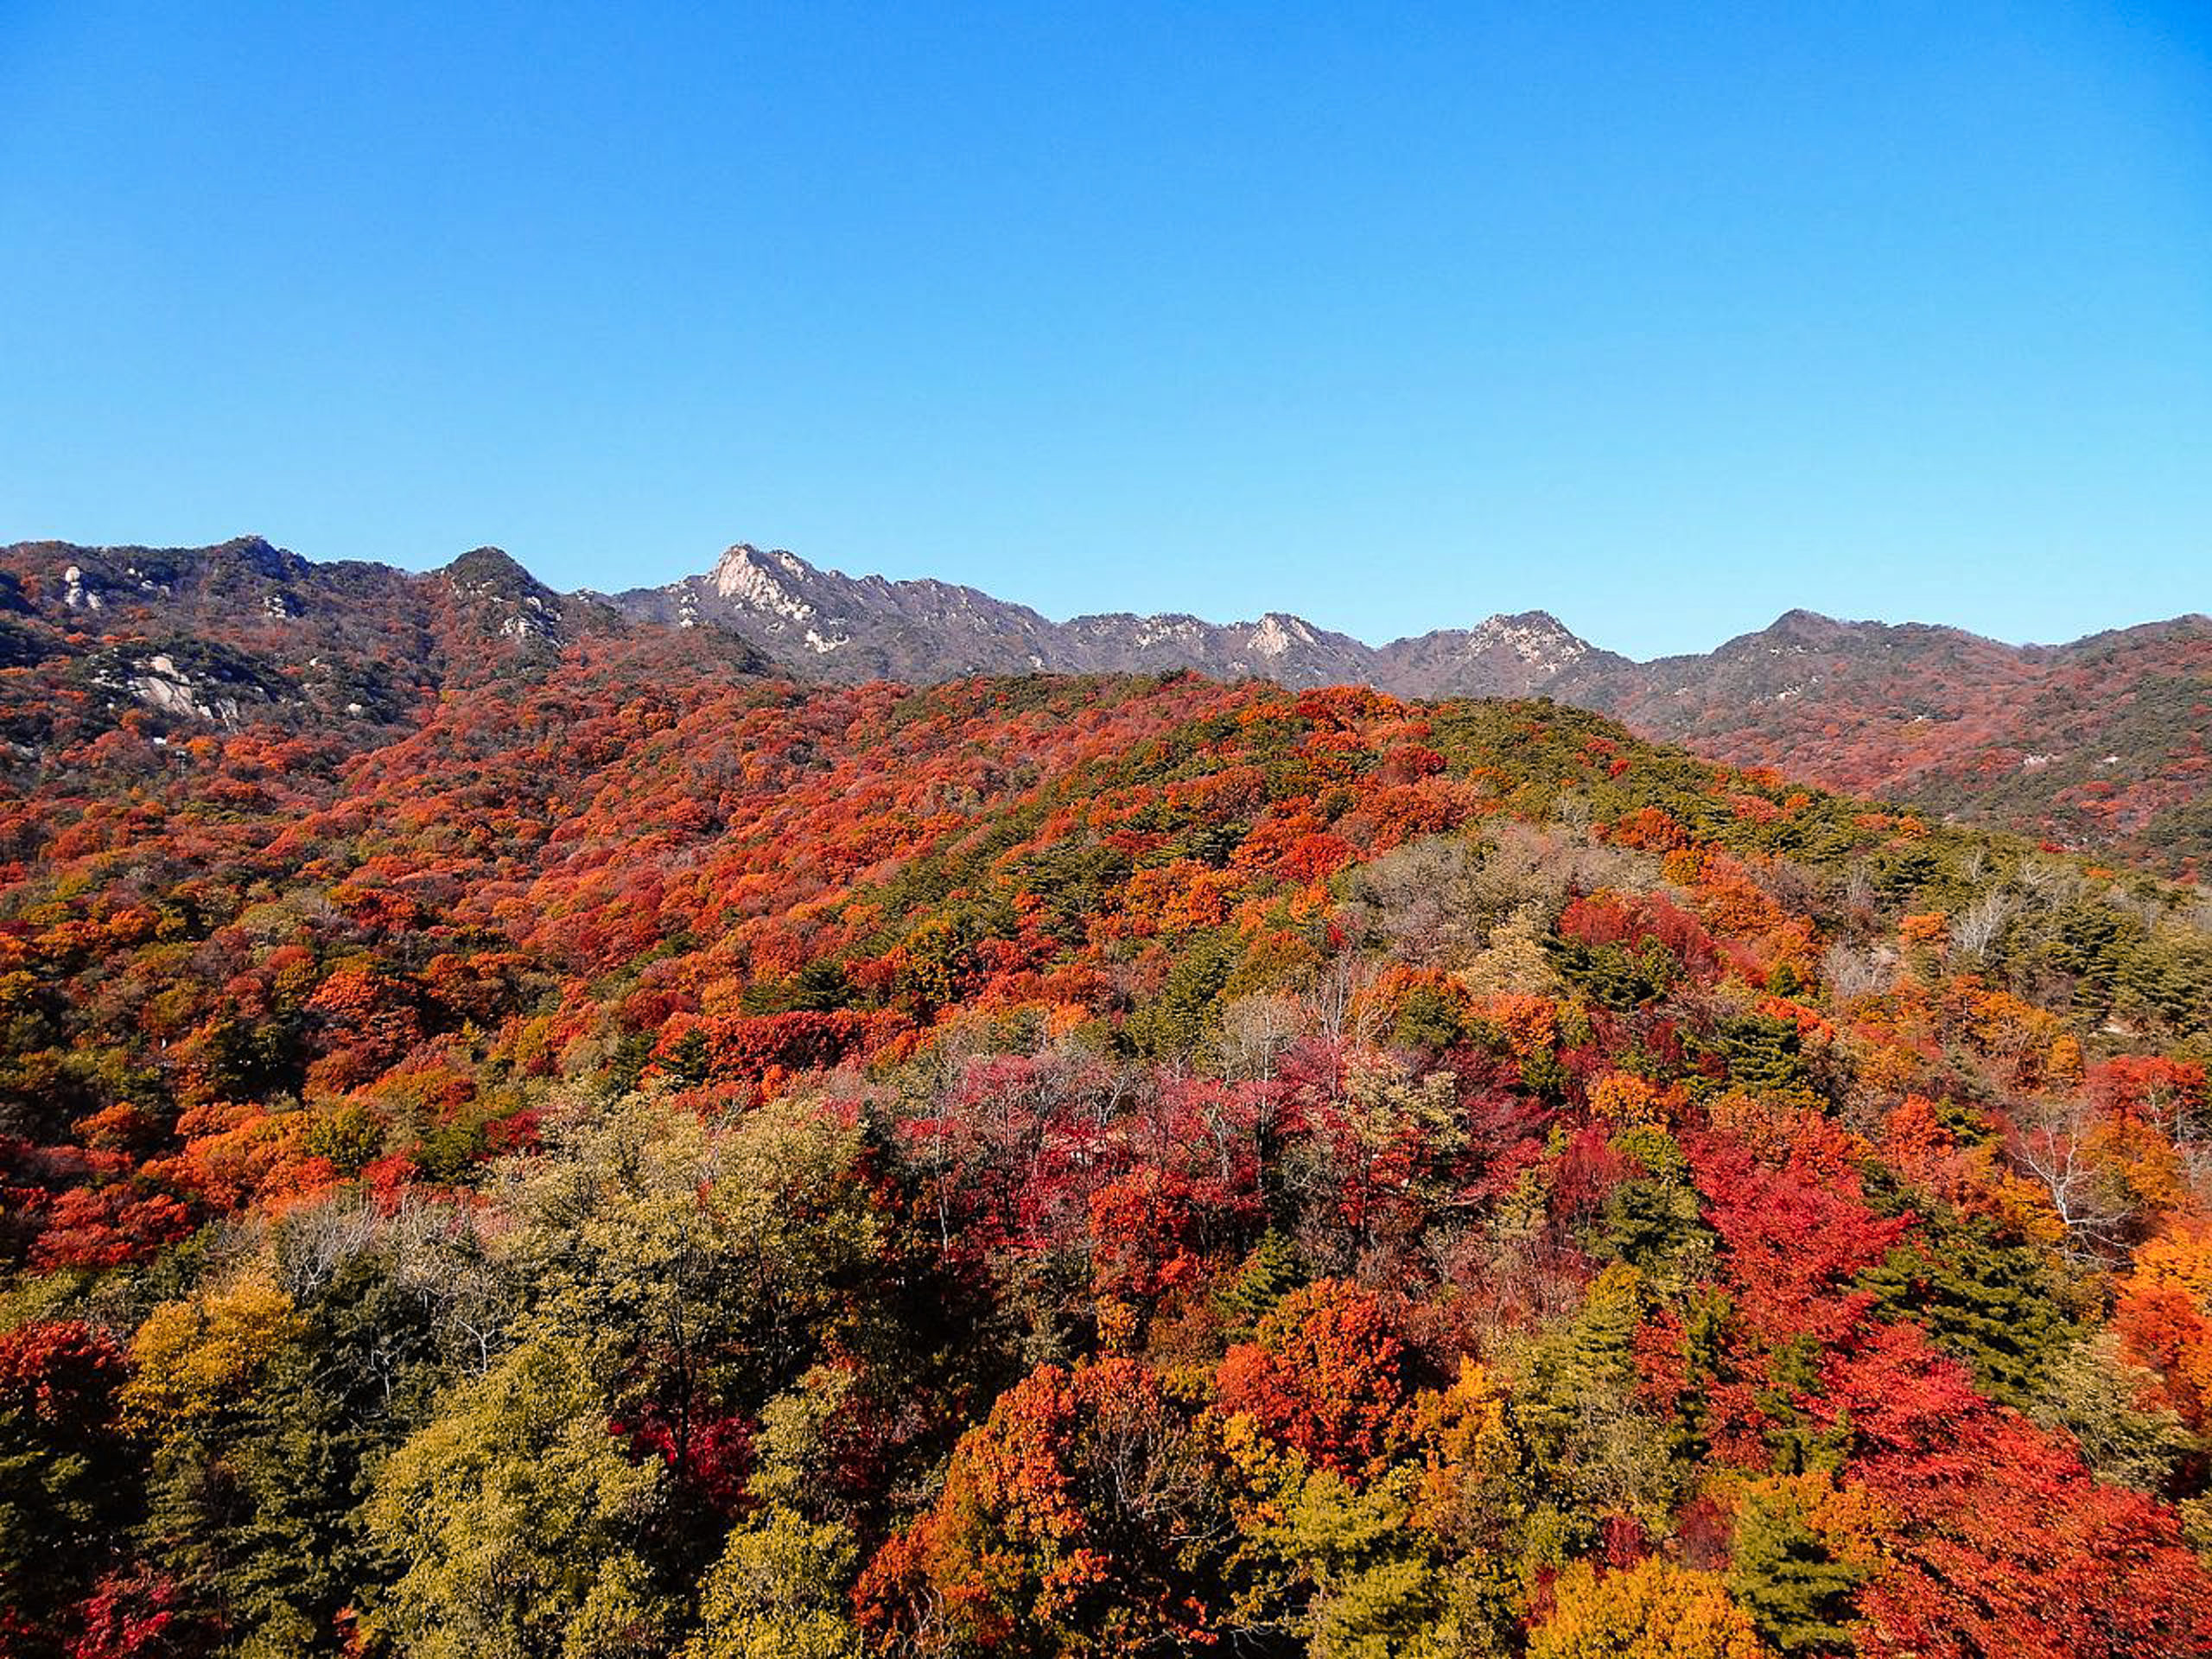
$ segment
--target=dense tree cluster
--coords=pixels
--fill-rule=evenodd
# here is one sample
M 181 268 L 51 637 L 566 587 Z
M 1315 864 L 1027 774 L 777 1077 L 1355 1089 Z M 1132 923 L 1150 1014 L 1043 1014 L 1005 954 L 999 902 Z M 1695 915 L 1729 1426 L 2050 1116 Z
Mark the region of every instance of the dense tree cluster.
M 809 690 L 732 672 L 671 632 L 610 629 L 513 651 L 458 604 L 429 679 L 388 724 L 52 721 L 16 756 L 0 839 L 0 1653 L 30 1659 L 214 1654 L 1541 1656 L 2147 1656 L 2212 1651 L 2212 920 L 2194 892 L 1639 744 L 1605 721 L 1542 702 L 1406 704 L 1371 693 L 1169 679 L 1008 679 Z

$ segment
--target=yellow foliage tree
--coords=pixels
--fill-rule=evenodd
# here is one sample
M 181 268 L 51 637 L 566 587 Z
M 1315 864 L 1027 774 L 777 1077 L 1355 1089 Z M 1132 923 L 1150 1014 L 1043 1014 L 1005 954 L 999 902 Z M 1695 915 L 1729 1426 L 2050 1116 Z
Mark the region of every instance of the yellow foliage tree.
M 284 1291 L 264 1277 L 249 1276 L 181 1300 L 160 1304 L 143 1322 L 131 1344 L 134 1376 L 123 1393 L 126 1419 L 137 1427 L 163 1435 L 207 1420 L 235 1397 L 274 1353 L 296 1334 L 292 1304 Z
M 842 1587 L 852 1576 L 857 1552 L 848 1532 L 836 1523 L 811 1523 L 790 1506 L 779 1503 L 733 1532 L 724 1553 L 702 1586 L 700 1632 L 683 1650 L 683 1659 L 861 1659 L 861 1639 L 844 1604 Z
M 1594 1113 L 1611 1122 L 1630 1127 L 1665 1127 L 1666 1112 L 1660 1092 L 1644 1079 L 1627 1072 L 1613 1071 L 1598 1079 L 1589 1087 L 1589 1103 Z
M 1585 1562 L 1573 1565 L 1556 1582 L 1554 1611 L 1530 1638 L 1529 1659 L 1762 1659 L 1769 1651 L 1759 1640 L 1750 1618 L 1730 1597 L 1721 1577 L 1653 1557 L 1632 1567 L 1600 1576 Z
M 659 1504 L 658 1464 L 632 1465 L 607 1425 L 601 1356 L 575 1344 L 543 1338 L 508 1352 L 488 1373 L 454 1389 L 435 1418 L 385 1461 L 363 1515 L 371 1541 L 402 1568 L 374 1622 L 411 1659 L 614 1659 L 666 1652 L 666 1613 L 636 1545 Z

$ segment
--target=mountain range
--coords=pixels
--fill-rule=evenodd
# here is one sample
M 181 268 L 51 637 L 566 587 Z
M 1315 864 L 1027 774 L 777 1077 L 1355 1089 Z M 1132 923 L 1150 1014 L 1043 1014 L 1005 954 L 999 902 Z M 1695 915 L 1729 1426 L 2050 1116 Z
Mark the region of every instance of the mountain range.
M 739 544 L 724 553 L 711 571 L 665 586 L 595 596 L 630 617 L 687 627 L 715 626 L 737 632 L 791 671 L 806 677 L 858 682 L 882 678 L 927 683 L 972 673 L 1198 671 L 1217 678 L 1265 677 L 1292 687 L 1363 683 L 1407 696 L 1522 696 L 1586 660 L 1617 663 L 1544 612 L 1493 616 L 1471 628 L 1440 630 L 1376 648 L 1287 613 L 1270 612 L 1252 621 L 1218 624 L 1183 613 L 1082 615 L 1057 624 L 1032 609 L 969 588 L 931 580 L 897 581 L 821 570 L 791 552 Z
M 1834 620 L 1799 610 L 1706 652 L 1637 662 L 1592 645 L 1544 611 L 1496 616 L 1374 646 L 1282 612 L 1224 625 L 1184 614 L 1105 613 L 1058 621 L 969 586 L 824 571 L 790 551 L 733 545 L 708 572 L 660 587 L 559 594 L 498 550 L 480 549 L 425 576 L 358 561 L 318 563 L 250 537 L 203 549 L 92 548 L 46 541 L 0 548 L 0 668 L 67 660 L 84 686 L 173 717 L 232 723 L 284 709 L 289 718 L 394 721 L 435 686 L 448 660 L 501 643 L 524 653 L 557 651 L 592 632 L 659 626 L 684 632 L 738 672 L 780 672 L 803 680 L 936 682 L 974 674 L 1195 672 L 1219 679 L 1267 678 L 1293 688 L 1361 683 L 1405 698 L 1547 696 L 1617 717 L 1632 728 L 1737 765 L 1775 767 L 1839 789 L 1904 800 L 2072 844 L 2113 844 L 2170 868 L 2190 869 L 2211 854 L 2212 620 L 2193 614 L 2051 646 L 2006 645 L 1948 626 Z

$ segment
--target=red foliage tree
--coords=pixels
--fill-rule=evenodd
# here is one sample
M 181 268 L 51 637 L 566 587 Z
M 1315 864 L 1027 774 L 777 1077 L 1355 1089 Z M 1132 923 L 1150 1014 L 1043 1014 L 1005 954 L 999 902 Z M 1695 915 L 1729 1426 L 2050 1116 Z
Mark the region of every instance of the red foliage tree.
M 1348 1477 L 1359 1477 L 1385 1456 L 1403 1428 L 1402 1415 L 1410 1395 L 1405 1346 L 1393 1331 L 1378 1297 L 1354 1284 L 1326 1279 L 1289 1294 L 1262 1319 L 1254 1341 L 1231 1348 L 1219 1367 L 1217 1397 L 1223 1412 L 1248 1414 L 1265 1433 Z

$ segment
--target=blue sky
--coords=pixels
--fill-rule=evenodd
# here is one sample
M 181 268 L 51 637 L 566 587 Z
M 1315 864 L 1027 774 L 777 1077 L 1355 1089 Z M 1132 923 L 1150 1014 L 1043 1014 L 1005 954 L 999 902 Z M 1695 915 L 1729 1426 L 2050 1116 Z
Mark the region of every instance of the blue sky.
M 734 539 L 786 546 L 835 568 L 967 581 L 1047 611 L 1187 609 L 1225 620 L 1281 607 L 1373 639 L 1536 606 L 1632 654 L 1706 647 L 1796 605 L 2044 640 L 2212 605 L 2212 24 L 2185 5 L 771 7 L 0 3 L 0 537 L 187 543 L 254 530 L 306 554 L 427 566 L 491 541 L 559 586 L 624 587 L 702 569 Z

